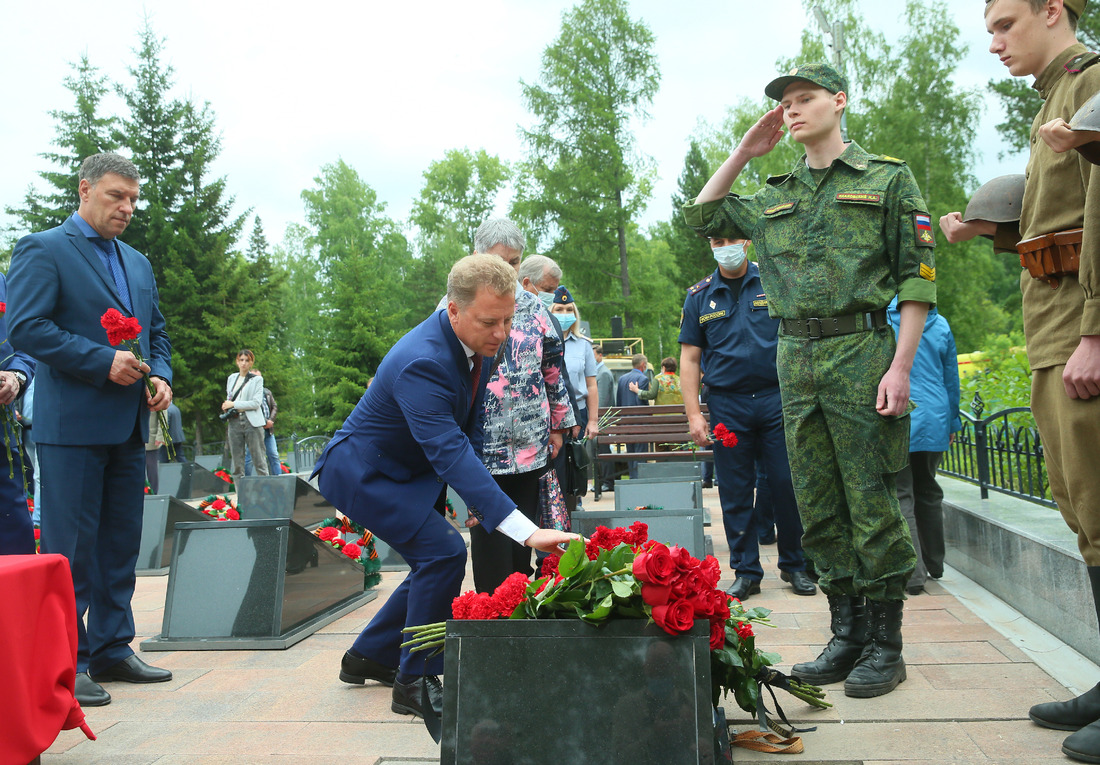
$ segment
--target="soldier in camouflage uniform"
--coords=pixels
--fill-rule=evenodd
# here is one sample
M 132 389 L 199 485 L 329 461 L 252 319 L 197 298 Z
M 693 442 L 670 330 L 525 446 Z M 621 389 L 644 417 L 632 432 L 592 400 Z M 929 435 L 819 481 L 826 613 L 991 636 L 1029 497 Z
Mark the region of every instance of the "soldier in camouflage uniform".
M 935 303 L 934 239 L 927 208 L 909 169 L 901 160 L 871 154 L 841 138 L 840 117 L 847 103 L 845 79 L 827 64 L 809 64 L 771 82 L 764 92 L 781 103 L 749 130 L 733 153 L 684 212 L 687 223 L 704 236 L 751 239 L 756 243 L 761 275 L 772 315 L 782 318 L 777 358 L 791 471 L 804 527 L 803 548 L 816 567 L 832 613 L 833 638 L 816 661 L 795 666 L 792 674 L 820 684 L 845 679 L 845 694 L 864 697 L 886 694 L 906 678 L 901 652 L 901 620 L 905 586 L 916 562 L 913 546 L 896 497 L 894 477 L 906 464 L 909 432 L 909 373 L 929 304 Z M 783 136 L 783 124 L 807 150 L 789 174 L 770 178 L 765 187 L 750 197 L 728 193 L 737 176 L 751 158 L 767 154 Z M 884 310 L 896 294 L 901 305 L 901 327 L 896 343 Z
M 1095 451 L 1100 439 L 1100 171 L 1094 164 L 1100 133 L 1070 127 L 1100 89 L 1100 56 L 1076 40 L 1076 21 L 1085 10 L 1087 0 L 988 0 L 984 11 L 987 31 L 992 35 L 990 49 L 1015 77 L 1031 76 L 1044 103 L 1032 124 L 1029 158 L 1018 227 L 1007 217 L 946 214 L 939 223 L 949 242 L 965 241 L 980 235 L 993 237 L 996 250 L 1018 250 L 1030 268 L 1021 272 L 1023 320 L 1031 378 L 1031 406 L 1042 440 L 1051 492 L 1067 525 L 1076 533 L 1098 614 L 1100 610 L 1100 473 L 1096 470 Z M 1100 763 L 1100 688 L 1099 684 L 1075 699 L 1032 706 L 1029 717 L 1039 726 L 1075 732 L 1064 740 L 1062 751 L 1072 759 Z M 1077 249 L 1078 262 L 1062 259 L 1068 249 Z M 1044 250 L 1044 256 L 1033 260 L 1028 257 Z M 1030 270 L 1041 262 L 1041 271 Z

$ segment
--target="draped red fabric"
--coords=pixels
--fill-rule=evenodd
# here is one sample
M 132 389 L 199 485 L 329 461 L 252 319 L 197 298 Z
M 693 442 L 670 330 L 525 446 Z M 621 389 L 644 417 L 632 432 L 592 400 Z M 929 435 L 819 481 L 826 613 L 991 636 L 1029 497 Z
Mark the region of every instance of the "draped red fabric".
M 50 746 L 61 730 L 80 727 L 90 739 L 96 738 L 85 722 L 83 712 L 74 697 L 77 640 L 75 602 L 68 559 L 60 555 L 0 555 L 0 718 L 5 733 L 0 738 L 0 763 L 28 763 Z

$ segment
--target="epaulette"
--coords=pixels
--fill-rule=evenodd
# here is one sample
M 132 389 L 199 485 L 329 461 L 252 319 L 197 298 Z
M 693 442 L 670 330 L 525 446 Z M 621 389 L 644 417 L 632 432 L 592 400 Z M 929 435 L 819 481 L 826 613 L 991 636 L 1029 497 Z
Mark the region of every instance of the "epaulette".
M 902 165 L 906 164 L 904 160 L 886 155 L 872 155 L 870 158 L 873 160 L 886 162 L 894 164 Z
M 785 182 L 793 176 L 793 173 L 784 173 L 786 174 L 770 176 L 766 181 L 767 184 L 773 186 L 778 186 Z
M 689 288 L 689 295 L 693 295 L 706 288 L 713 280 L 713 275 L 712 273 L 696 284 Z
M 1064 66 L 1065 70 L 1071 74 L 1077 74 L 1096 63 L 1100 58 L 1100 53 L 1093 51 L 1086 51 L 1067 62 Z

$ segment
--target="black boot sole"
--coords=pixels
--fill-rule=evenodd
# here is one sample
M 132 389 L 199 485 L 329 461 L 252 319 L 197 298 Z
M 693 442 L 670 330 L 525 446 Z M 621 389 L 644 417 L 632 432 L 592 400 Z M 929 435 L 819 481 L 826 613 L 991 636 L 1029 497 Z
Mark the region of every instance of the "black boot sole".
M 846 696 L 857 698 L 871 698 L 881 696 L 891 692 L 899 685 L 907 679 L 907 673 L 904 665 L 902 665 L 900 673 L 897 679 L 881 683 L 852 685 L 845 684 L 844 691 Z
M 819 686 L 841 682 L 846 680 L 851 669 L 827 674 L 816 674 L 801 672 L 797 672 L 792 669 L 791 676 L 806 683 Z

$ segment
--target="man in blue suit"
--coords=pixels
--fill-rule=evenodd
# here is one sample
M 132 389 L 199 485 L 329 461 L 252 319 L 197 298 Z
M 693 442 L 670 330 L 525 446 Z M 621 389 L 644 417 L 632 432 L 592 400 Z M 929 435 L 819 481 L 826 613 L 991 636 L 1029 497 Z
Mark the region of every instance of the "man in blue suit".
M 10 428 L 4 438 L 11 448 L 0 447 L 0 554 L 35 554 L 33 527 L 23 486 L 23 466 L 19 451 L 19 434 Z M 13 401 L 23 394 L 33 377 L 36 364 L 33 359 L 21 351 L 13 351 L 8 340 L 7 326 L 4 309 L 0 307 L 0 353 L 4 358 L 0 366 L 0 407 L 10 407 Z M 0 306 L 5 305 L 7 300 L 6 278 L 0 273 Z
M 8 323 L 12 344 L 39 362 L 33 417 L 45 510 L 42 517 L 42 552 L 61 553 L 70 560 L 76 599 L 78 634 L 76 697 L 86 707 L 110 703 L 110 696 L 98 683 L 115 680 L 140 683 L 170 681 L 172 673 L 144 664 L 129 647 L 136 633 L 131 606 L 142 523 L 147 429 L 150 410 L 164 410 L 171 401 L 171 350 L 151 265 L 145 256 L 117 240 L 132 218 L 139 192 L 138 170 L 130 161 L 112 153 L 88 156 L 80 170 L 78 211 L 61 226 L 22 238 L 14 249 L 9 277 Z M 109 307 L 136 318 L 142 327 L 138 344 L 147 364 L 140 362 L 132 352 L 111 347 L 100 319 Z M 156 392 L 150 395 L 141 379 L 148 372 Z
M 632 369 L 621 376 L 618 382 L 616 398 L 619 406 L 643 406 L 647 403 L 641 399 L 639 395 L 630 390 L 630 384 L 635 383 L 641 390 L 649 390 L 650 380 L 646 373 L 647 361 L 644 355 L 639 353 L 632 356 Z M 650 448 L 648 444 L 640 443 L 628 443 L 625 450 L 629 453 L 636 453 L 645 452 Z M 635 480 L 638 475 L 638 460 L 630 460 L 628 471 L 630 477 Z
M 342 659 L 340 679 L 357 685 L 371 679 L 393 687 L 391 709 L 402 714 L 423 715 L 422 696 L 425 690 L 436 713 L 442 712 L 442 689 L 436 676 L 443 670 L 443 656 L 427 659 L 401 648 L 403 627 L 439 622 L 451 616 L 451 602 L 459 593 L 465 570 L 466 548 L 460 533 L 442 516 L 447 486 L 452 485 L 487 532 L 499 531 L 519 543 L 550 552 L 578 535 L 537 528 L 499 488 L 480 460 L 482 402 L 495 357 L 508 338 L 515 302 L 516 271 L 497 255 L 474 254 L 459 260 L 448 275 L 448 308 L 435 312 L 394 345 L 381 363 L 371 385 L 319 459 L 315 471 L 322 494 L 343 513 L 373 532 L 400 554 L 412 569 Z

